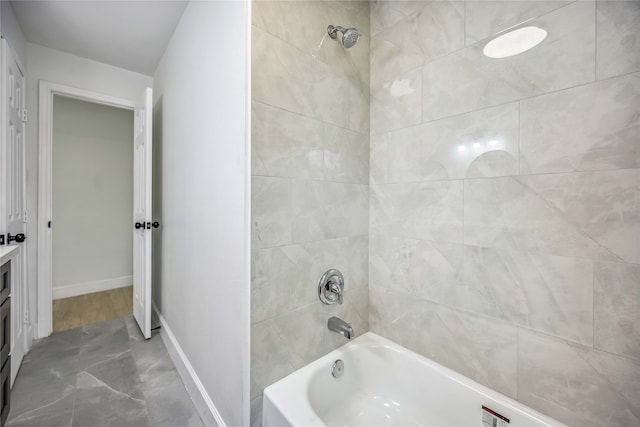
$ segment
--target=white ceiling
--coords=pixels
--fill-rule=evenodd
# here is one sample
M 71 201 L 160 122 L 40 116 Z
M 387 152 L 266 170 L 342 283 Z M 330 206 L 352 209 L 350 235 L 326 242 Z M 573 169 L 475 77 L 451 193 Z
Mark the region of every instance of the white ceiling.
M 13 0 L 12 6 L 27 41 L 112 65 L 148 75 L 153 74 L 184 10 L 187 1 L 69 1 L 63 0 L 47 1 Z

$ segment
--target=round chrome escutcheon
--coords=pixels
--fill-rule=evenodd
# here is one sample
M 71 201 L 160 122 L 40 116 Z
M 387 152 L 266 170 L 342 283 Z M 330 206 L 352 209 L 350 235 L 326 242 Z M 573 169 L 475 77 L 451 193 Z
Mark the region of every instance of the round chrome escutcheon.
M 334 378 L 339 378 L 344 372 L 344 363 L 342 360 L 338 359 L 333 364 L 331 371 Z

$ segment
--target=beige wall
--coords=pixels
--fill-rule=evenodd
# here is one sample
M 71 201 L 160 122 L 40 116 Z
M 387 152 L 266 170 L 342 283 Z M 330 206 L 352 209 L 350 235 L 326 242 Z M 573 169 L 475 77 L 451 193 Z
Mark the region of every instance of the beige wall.
M 260 2 L 253 2 L 252 69 L 252 303 L 251 376 L 252 420 L 259 424 L 262 391 L 265 387 L 342 344 L 345 339 L 327 330 L 326 320 L 334 314 L 353 324 L 358 335 L 368 331 L 368 280 L 367 276 L 368 246 L 368 156 L 369 10 L 367 2 Z M 317 281 L 328 268 L 338 268 L 343 272 L 346 283 L 343 306 L 324 306 L 317 297 Z M 357 45 L 347 51 L 340 43 L 325 36 L 328 24 L 357 27 L 364 35 Z
M 53 171 L 52 175 L 53 203 L 53 278 L 54 296 L 58 289 L 70 285 L 84 284 L 89 287 L 92 282 L 131 278 L 132 274 L 133 151 L 133 111 L 55 96 L 53 107 Z
M 370 321 L 372 330 L 557 419 L 576 426 L 628 426 L 640 423 L 640 171 L 640 3 L 636 2 L 378 2 L 371 5 L 371 106 Z M 527 20 L 549 32 L 546 41 L 527 53 L 498 60 L 486 58 L 481 51 L 489 36 Z

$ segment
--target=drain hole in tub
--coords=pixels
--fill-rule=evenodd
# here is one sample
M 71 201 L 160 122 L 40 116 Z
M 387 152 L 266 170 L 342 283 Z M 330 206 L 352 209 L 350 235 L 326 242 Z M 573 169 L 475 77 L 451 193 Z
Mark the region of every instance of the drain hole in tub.
M 331 371 L 333 377 L 335 378 L 339 378 L 344 372 L 344 363 L 341 359 L 337 359 L 333 364 Z

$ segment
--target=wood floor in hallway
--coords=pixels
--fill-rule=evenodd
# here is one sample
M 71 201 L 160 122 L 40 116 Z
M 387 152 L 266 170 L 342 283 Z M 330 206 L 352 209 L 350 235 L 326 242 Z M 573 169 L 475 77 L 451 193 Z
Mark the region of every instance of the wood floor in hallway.
M 53 333 L 89 325 L 113 319 L 132 315 L 133 309 L 133 287 L 130 286 L 121 288 L 61 299 L 53 300 Z

